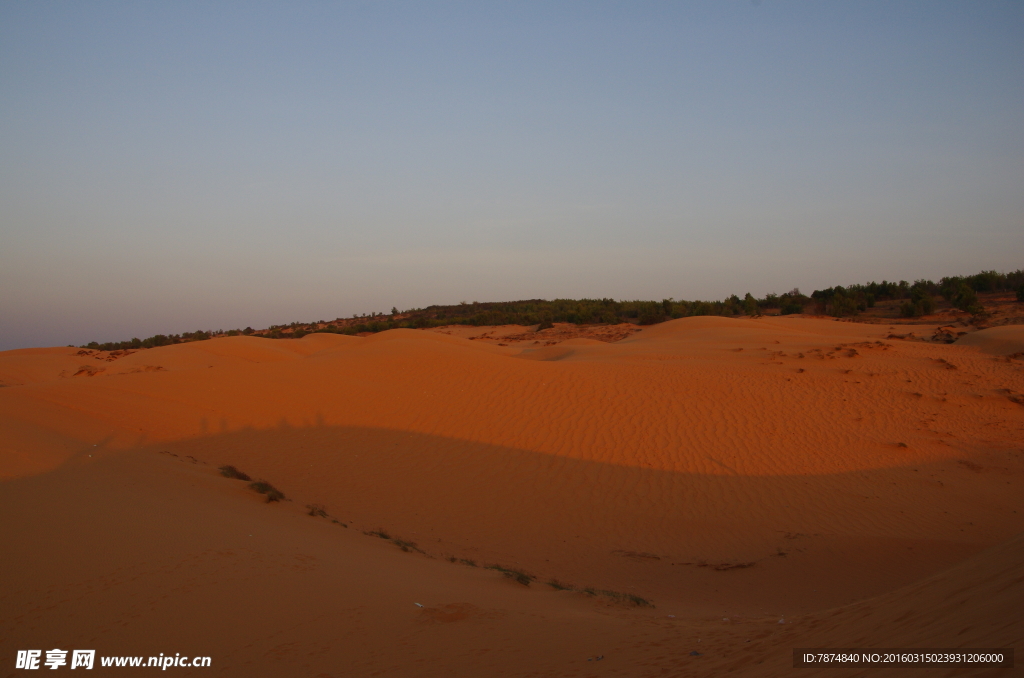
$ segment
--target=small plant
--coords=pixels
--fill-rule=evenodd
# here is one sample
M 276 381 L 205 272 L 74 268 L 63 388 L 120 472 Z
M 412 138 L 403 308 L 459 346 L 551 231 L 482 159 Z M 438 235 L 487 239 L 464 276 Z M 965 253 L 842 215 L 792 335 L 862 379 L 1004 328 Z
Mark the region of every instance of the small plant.
M 348 525 L 336 519 L 332 519 L 332 523 L 339 525 L 345 528 L 348 528 Z
M 248 475 L 240 471 L 235 467 L 231 465 L 227 465 L 219 468 L 222 475 L 228 478 L 249 481 L 252 479 Z
M 557 590 L 562 591 L 571 591 L 575 590 L 573 586 L 561 582 L 556 579 L 553 579 L 549 581 L 548 580 L 547 585 Z
M 591 596 L 603 596 L 618 602 L 626 602 L 639 607 L 655 607 L 653 603 L 649 600 L 636 595 L 607 590 L 598 590 L 591 587 L 587 587 L 579 591 Z M 580 590 L 573 587 L 569 587 L 569 590 Z
M 478 566 L 475 560 L 469 559 L 459 559 L 459 563 L 460 562 L 465 565 L 472 567 L 478 567 Z
M 306 506 L 308 510 L 308 515 L 313 516 L 318 516 L 326 518 L 328 517 L 325 505 L 314 503 Z
M 274 487 L 268 482 L 264 480 L 261 480 L 250 483 L 249 487 L 257 492 L 265 495 L 267 503 L 280 501 L 285 499 L 285 495 L 280 491 Z
M 408 541 L 397 538 L 392 538 L 391 541 L 403 551 L 408 552 L 415 551 L 425 555 L 425 552 L 419 548 L 415 542 Z
M 492 569 L 502 573 L 505 577 L 510 578 L 525 586 L 529 586 L 535 577 L 518 570 L 506 568 L 496 564 L 487 567 L 487 569 Z
M 392 537 L 389 533 L 382 528 L 375 530 L 362 532 L 368 536 L 373 536 L 390 541 L 400 548 L 403 552 L 409 552 L 414 551 L 426 555 L 426 552 L 419 548 L 417 543 L 396 537 Z M 448 560 L 455 562 L 454 556 Z

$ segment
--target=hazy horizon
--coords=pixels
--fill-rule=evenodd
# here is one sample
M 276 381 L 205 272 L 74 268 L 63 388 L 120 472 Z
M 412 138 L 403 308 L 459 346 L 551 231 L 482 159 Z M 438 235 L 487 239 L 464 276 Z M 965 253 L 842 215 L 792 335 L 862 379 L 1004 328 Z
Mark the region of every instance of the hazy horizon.
M 1024 7 L 1019 3 L 808 3 L 747 0 L 683 5 L 663 3 L 347 3 L 0 3 L 0 349 L 110 341 L 195 330 L 267 325 L 458 302 L 577 297 L 710 299 L 883 280 L 913 279 L 1022 268 L 1024 232 Z

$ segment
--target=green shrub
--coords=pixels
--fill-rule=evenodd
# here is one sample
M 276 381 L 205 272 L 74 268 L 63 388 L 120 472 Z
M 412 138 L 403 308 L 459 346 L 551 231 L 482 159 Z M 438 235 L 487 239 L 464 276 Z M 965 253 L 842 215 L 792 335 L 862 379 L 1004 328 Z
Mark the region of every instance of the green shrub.
M 910 301 L 907 301 L 900 305 L 900 315 L 903 317 L 912 318 L 921 316 L 923 313 L 921 306 Z
M 753 316 L 760 315 L 760 311 L 757 300 L 748 292 L 745 296 L 743 302 L 744 313 L 749 316 Z
M 981 312 L 983 308 L 978 300 L 977 295 L 973 289 L 965 283 L 961 283 L 953 300 L 953 305 L 958 309 L 973 314 Z

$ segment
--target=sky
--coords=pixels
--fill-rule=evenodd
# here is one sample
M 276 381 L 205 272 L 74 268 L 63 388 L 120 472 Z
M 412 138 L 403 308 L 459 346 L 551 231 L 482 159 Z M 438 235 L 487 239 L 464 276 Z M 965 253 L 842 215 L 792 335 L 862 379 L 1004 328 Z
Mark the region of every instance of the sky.
M 694 2 L 16 2 L 0 0 L 0 349 L 103 342 L 204 329 L 256 327 L 450 303 L 538 298 L 710 299 L 883 280 L 908 280 L 1024 268 L 1024 2 L 785 2 L 774 0 Z

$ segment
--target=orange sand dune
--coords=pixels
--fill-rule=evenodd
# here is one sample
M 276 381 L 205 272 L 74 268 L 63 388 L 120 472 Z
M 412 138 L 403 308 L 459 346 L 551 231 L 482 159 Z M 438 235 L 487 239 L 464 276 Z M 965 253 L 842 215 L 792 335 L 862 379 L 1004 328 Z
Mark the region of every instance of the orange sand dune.
M 268 675 L 368 675 L 376 668 L 395 675 L 590 674 L 585 653 L 608 654 L 602 670 L 614 675 L 651 675 L 692 661 L 690 632 L 723 617 L 746 635 L 783 616 L 808 620 L 749 644 L 722 629 L 719 657 L 694 655 L 707 670 L 754 646 L 766 653 L 744 673 L 790 661 L 790 634 L 850 646 L 858 628 L 900 628 L 911 645 L 915 626 L 894 619 L 934 619 L 928 645 L 990 644 L 1019 637 L 1023 622 L 980 604 L 970 632 L 959 635 L 939 589 L 956 578 L 969 591 L 981 585 L 953 566 L 987 549 L 972 572 L 1024 570 L 1015 536 L 1024 530 L 1024 372 L 1021 361 L 966 346 L 892 340 L 889 326 L 795 318 L 689 318 L 656 325 L 614 344 L 579 338 L 551 346 L 501 346 L 433 332 L 397 330 L 362 338 L 322 334 L 291 341 L 235 336 L 114 356 L 70 349 L 0 352 L 0 467 L 4 543 L 20 556 L 5 563 L 3 649 L 49 644 L 45 629 L 142 654 L 160 637 L 181 639 L 173 650 L 220 656 L 226 675 L 260 675 L 260 661 L 278 662 Z M 271 482 L 294 501 L 273 505 L 213 470 L 226 463 Z M 655 610 L 544 587 L 549 579 L 652 599 Z M 448 558 L 512 567 L 539 577 L 530 588 Z M 35 536 L 50 530 L 78 544 L 74 565 L 58 559 L 58 546 L 34 547 Z M 380 529 L 420 545 L 413 555 L 359 532 Z M 300 513 L 310 503 L 319 503 L 350 529 Z M 105 627 L 85 621 L 96 604 L 105 608 Z M 418 590 L 438 593 L 430 600 L 405 601 Z M 821 611 L 853 604 L 826 623 Z M 1010 579 L 1007 588 L 1019 601 L 1021 581 Z M 265 535 L 256 546 L 240 533 Z

